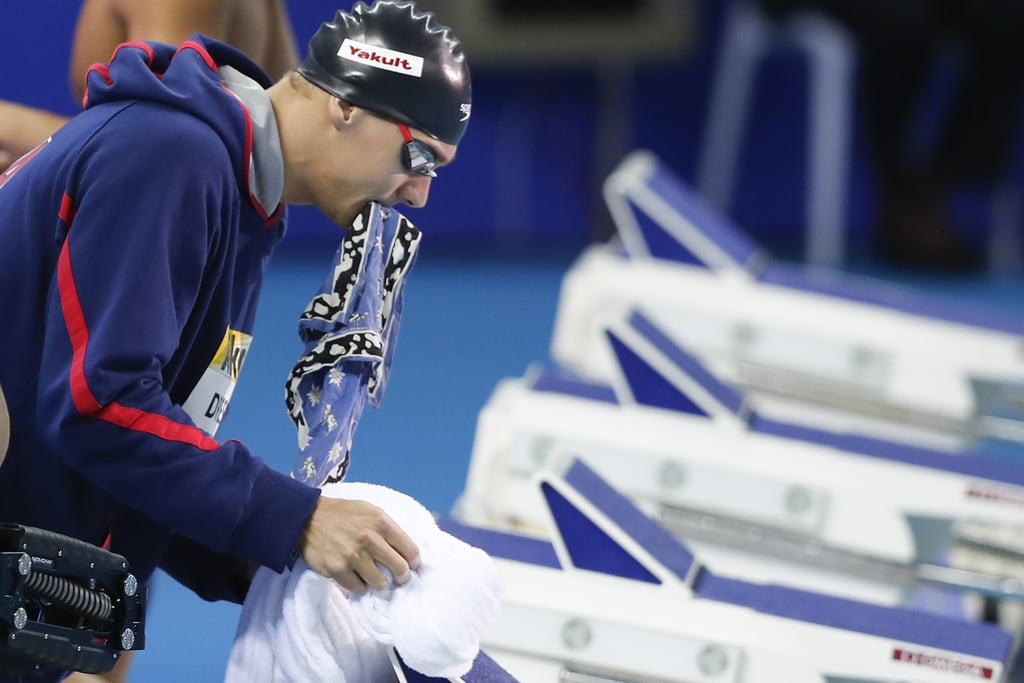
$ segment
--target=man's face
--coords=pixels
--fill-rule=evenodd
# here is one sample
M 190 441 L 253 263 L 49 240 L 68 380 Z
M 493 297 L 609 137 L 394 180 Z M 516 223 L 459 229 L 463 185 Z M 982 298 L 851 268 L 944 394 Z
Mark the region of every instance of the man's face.
M 410 169 L 402 156 L 408 141 L 399 124 L 361 110 L 356 110 L 359 117 L 344 137 L 337 143 L 341 148 L 326 169 L 317 203 L 326 214 L 341 225 L 348 225 L 368 201 L 376 201 L 386 206 L 402 204 L 415 208 L 426 205 L 433 177 Z M 427 148 L 434 158 L 435 172 L 453 160 L 457 146 L 436 140 L 413 128 L 409 128 L 408 133 L 411 138 Z

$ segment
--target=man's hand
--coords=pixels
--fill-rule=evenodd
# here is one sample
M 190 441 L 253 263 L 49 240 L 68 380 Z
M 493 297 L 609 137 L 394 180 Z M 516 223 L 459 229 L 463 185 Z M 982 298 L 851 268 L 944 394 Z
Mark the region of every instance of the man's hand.
M 376 563 L 388 568 L 397 585 L 408 581 L 410 571 L 418 569 L 420 562 L 419 550 L 410 537 L 381 509 L 364 501 L 321 497 L 300 536 L 297 549 L 311 569 L 324 576 L 335 579 L 347 590 L 362 595 L 370 587 L 381 591 L 387 587 L 387 579 Z

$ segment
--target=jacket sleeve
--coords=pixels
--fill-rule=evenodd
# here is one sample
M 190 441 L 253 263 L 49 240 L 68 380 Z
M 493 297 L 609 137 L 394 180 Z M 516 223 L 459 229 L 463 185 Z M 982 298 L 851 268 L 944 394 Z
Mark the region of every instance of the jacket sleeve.
M 243 558 L 225 553 L 216 553 L 204 546 L 180 535 L 174 535 L 160 566 L 169 575 L 204 600 L 215 601 L 224 600 L 239 604 L 243 604 L 256 569 L 256 564 Z
M 77 155 L 61 208 L 57 237 L 64 241 L 47 302 L 43 365 L 39 382 L 39 426 L 51 448 L 72 468 L 116 500 L 216 552 L 237 555 L 280 571 L 287 564 L 298 536 L 320 493 L 267 466 L 237 440 L 220 444 L 198 429 L 168 394 L 162 372 L 182 342 L 182 332 L 206 284 L 221 265 L 212 258 L 223 227 L 234 224 L 240 200 L 226 151 L 212 131 L 197 123 L 178 123 L 179 116 L 154 135 L 97 135 Z

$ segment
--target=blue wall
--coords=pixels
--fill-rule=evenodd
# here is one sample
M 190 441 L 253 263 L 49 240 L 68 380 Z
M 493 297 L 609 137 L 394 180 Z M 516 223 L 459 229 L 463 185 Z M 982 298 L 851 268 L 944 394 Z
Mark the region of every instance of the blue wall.
M 602 92 L 596 69 L 577 68 L 474 67 L 474 117 L 454 165 L 445 169 L 433 188 L 429 207 L 408 214 L 431 235 L 423 253 L 455 252 L 467 246 L 512 253 L 528 253 L 540 244 L 574 247 L 608 235 L 609 220 L 597 192 L 601 177 L 632 146 L 656 150 L 683 178 L 693 181 L 697 149 L 704 129 L 711 72 L 725 0 L 692 0 L 696 25 L 687 30 L 694 37 L 689 51 L 678 60 L 635 68 L 621 85 L 630 94 L 622 112 L 631 123 L 611 136 L 598 123 Z M 802 236 L 805 139 L 804 77 L 800 57 L 782 52 L 764 63 L 753 102 L 753 121 L 744 145 L 733 217 L 758 241 L 772 248 L 795 248 Z M 75 110 L 66 82 L 66 68 L 78 0 L 35 0 L 5 6 L 7 15 L 0 23 L 0 96 L 71 114 Z M 869 233 L 872 197 L 858 132 L 853 161 L 847 222 L 854 251 Z M 313 209 L 301 207 L 293 214 L 291 244 L 332 244 L 337 232 Z M 322 0 L 293 0 L 288 5 L 300 44 L 341 4 Z M 969 202 L 963 221 L 974 234 L 984 234 L 987 221 Z
M 691 177 L 706 106 L 710 61 L 721 3 L 716 0 L 695 2 L 698 26 L 690 30 L 696 40 L 687 55 L 677 61 L 637 68 L 624 86 L 634 94 L 624 110 L 633 123 L 616 143 L 597 133 L 597 115 L 601 93 L 596 71 L 585 68 L 474 68 L 474 117 L 454 166 L 445 170 L 433 189 L 430 206 L 410 215 L 431 234 L 429 250 L 456 250 L 466 243 L 516 251 L 528 250 L 539 242 L 575 245 L 606 234 L 608 220 L 595 190 L 608 162 L 601 154 L 618 154 L 633 145 L 655 149 L 686 178 Z M 7 16 L 0 20 L 0 96 L 68 114 L 76 111 L 67 86 L 67 63 L 78 4 L 76 0 L 37 0 L 5 6 Z M 753 198 L 743 204 L 751 210 L 738 214 L 752 232 L 798 234 L 800 218 L 798 189 L 802 141 L 798 120 L 786 119 L 787 113 L 778 112 L 760 116 L 759 128 L 780 126 L 786 134 L 754 137 L 774 141 L 772 147 L 752 146 L 751 167 L 771 163 L 770 183 L 743 181 L 743 191 Z M 320 0 L 290 2 L 293 25 L 301 43 L 338 5 Z M 292 243 L 334 239 L 335 234 L 315 210 L 302 208 L 294 213 Z M 790 91 L 799 87 L 799 69 L 783 67 L 769 102 L 779 102 L 784 110 L 799 110 Z M 778 172 L 780 162 L 794 170 Z

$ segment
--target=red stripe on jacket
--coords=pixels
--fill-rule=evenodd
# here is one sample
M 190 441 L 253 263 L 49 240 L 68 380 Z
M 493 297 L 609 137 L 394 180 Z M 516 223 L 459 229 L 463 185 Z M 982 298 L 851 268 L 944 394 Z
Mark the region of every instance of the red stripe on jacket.
M 58 265 L 58 286 L 63 314 L 73 350 L 70 380 L 72 398 L 77 410 L 84 415 L 90 415 L 128 429 L 147 433 L 166 440 L 183 442 L 204 450 L 213 450 L 219 447 L 218 443 L 196 427 L 175 422 L 166 416 L 123 406 L 114 402 L 102 406 L 90 389 L 85 371 L 85 360 L 89 339 L 89 332 L 78 294 L 77 285 L 74 279 L 68 238 L 61 249 Z M 72 199 L 65 193 L 60 208 L 60 218 L 67 223 L 69 233 L 76 210 Z

